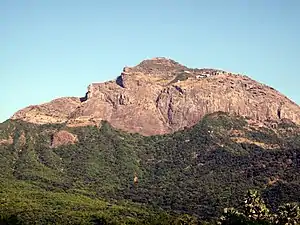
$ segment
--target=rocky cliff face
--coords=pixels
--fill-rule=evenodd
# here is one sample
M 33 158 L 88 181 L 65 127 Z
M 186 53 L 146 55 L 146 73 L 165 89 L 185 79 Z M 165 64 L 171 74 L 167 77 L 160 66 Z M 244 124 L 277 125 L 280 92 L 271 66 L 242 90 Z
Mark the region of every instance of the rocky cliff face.
M 164 58 L 156 58 L 143 61 L 135 67 L 125 67 L 122 73 L 116 80 L 103 83 L 94 83 L 89 85 L 87 95 L 82 98 L 60 98 L 45 104 L 34 106 L 30 106 L 17 112 L 12 118 L 40 124 L 49 123 L 66 123 L 70 126 L 98 125 L 101 120 L 106 120 L 115 127 L 130 132 L 136 132 L 146 135 L 163 134 L 179 130 L 194 125 L 206 114 L 218 111 L 222 111 L 251 118 L 258 123 L 262 123 L 267 120 L 273 120 L 288 119 L 300 125 L 300 107 L 289 99 L 272 88 L 257 82 L 245 76 L 212 69 L 194 69 L 188 68 L 172 60 Z

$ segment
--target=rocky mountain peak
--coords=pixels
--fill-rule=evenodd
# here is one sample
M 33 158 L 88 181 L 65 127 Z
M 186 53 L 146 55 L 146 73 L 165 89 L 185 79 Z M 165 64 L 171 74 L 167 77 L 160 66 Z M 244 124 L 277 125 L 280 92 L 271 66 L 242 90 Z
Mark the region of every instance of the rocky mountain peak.
M 137 65 L 133 67 L 125 67 L 122 72 L 129 73 L 141 73 L 145 75 L 151 75 L 165 77 L 169 76 L 177 72 L 188 69 L 186 67 L 175 61 L 174 60 L 163 57 L 155 57 L 157 58 L 148 59 L 144 60 Z
M 28 107 L 17 112 L 12 118 L 40 124 L 49 123 L 66 123 L 70 126 L 98 125 L 104 119 L 115 127 L 126 131 L 149 135 L 169 133 L 194 125 L 206 114 L 221 111 L 250 118 L 258 124 L 264 125 L 264 121 L 288 119 L 300 125 L 300 107 L 279 92 L 268 86 L 257 82 L 246 76 L 210 68 L 196 69 L 189 68 L 180 64 L 173 60 L 161 57 L 145 60 L 133 67 L 125 67 L 116 80 L 100 83 L 89 84 L 87 95 L 82 98 L 61 98 L 42 105 Z

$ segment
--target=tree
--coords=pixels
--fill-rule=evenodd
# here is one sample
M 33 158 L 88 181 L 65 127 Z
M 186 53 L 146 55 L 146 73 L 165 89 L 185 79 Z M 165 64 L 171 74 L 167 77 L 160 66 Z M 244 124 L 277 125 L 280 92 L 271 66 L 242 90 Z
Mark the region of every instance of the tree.
M 300 224 L 300 209 L 298 204 L 294 203 L 288 203 L 281 206 L 280 206 L 277 213 L 274 217 L 274 220 L 275 224 L 289 225 L 293 225 Z
M 253 225 L 257 224 L 262 225 L 272 224 L 285 225 L 295 225 L 300 224 L 300 209 L 298 204 L 294 203 L 288 203 L 283 205 L 278 208 L 277 213 L 271 213 L 265 204 L 258 191 L 251 190 L 247 192 L 247 193 L 243 202 L 240 212 L 233 208 L 228 208 L 224 209 L 224 212 L 218 222 L 219 225 Z
M 248 218 L 253 221 L 270 221 L 271 219 L 270 211 L 269 210 L 265 204 L 258 191 L 254 190 L 249 190 L 246 195 L 246 196 L 244 200 L 243 210 L 243 214 Z
M 190 215 L 185 214 L 181 216 L 179 216 L 179 217 L 175 219 L 174 224 L 175 225 L 197 225 L 198 223 L 197 219 L 194 217 Z

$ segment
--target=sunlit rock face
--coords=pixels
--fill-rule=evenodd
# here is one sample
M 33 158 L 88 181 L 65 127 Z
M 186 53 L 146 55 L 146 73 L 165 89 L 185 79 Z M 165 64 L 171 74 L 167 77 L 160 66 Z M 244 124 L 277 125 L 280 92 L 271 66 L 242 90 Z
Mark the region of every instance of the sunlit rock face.
M 19 111 L 13 115 L 12 119 L 18 119 L 33 123 L 43 124 L 48 123 L 65 123 L 69 126 L 99 125 L 101 120 L 106 120 L 116 128 L 130 132 L 135 132 L 145 135 L 152 135 L 170 133 L 193 125 L 199 121 L 205 114 L 220 111 L 228 112 L 234 114 L 244 116 L 258 122 L 268 120 L 275 120 L 288 119 L 300 125 L 300 107 L 279 92 L 270 87 L 255 81 L 246 76 L 215 69 L 193 69 L 182 65 L 170 59 L 160 57 L 143 61 L 135 67 L 125 67 L 121 73 L 115 80 L 102 83 L 94 83 L 89 86 L 85 97 L 80 98 L 70 97 L 57 99 L 45 104 L 28 107 Z

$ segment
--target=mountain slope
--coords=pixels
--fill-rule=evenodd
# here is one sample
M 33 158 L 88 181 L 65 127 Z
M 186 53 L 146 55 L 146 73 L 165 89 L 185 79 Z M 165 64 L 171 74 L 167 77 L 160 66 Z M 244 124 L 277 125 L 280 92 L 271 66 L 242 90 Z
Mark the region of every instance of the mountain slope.
M 216 218 L 224 207 L 237 205 L 239 200 L 248 189 L 255 188 L 263 191 L 268 203 L 273 206 L 283 202 L 299 200 L 298 190 L 300 183 L 299 177 L 300 153 L 300 127 L 289 121 L 273 121 L 265 122 L 264 126 L 260 128 L 250 120 L 220 112 L 205 116 L 201 121 L 191 128 L 171 134 L 159 136 L 144 137 L 138 134 L 125 133 L 115 129 L 106 122 L 102 122 L 100 126 L 74 127 L 70 128 L 64 124 L 37 125 L 13 120 L 2 123 L 0 129 L 1 178 L 2 183 L 16 183 L 22 181 L 48 192 L 60 192 L 73 193 L 95 198 L 101 198 L 111 202 L 119 202 L 126 201 L 151 207 L 163 209 L 171 213 L 186 213 L 194 215 L 201 219 L 209 219 Z M 53 145 L 55 135 L 61 131 L 67 132 L 76 137 L 77 141 L 61 142 Z M 134 185 L 134 179 L 135 173 L 139 179 L 138 185 Z M 282 195 L 274 199 L 274 194 L 280 191 Z M 11 201 L 9 198 L 3 202 Z
M 116 80 L 103 83 L 94 83 L 89 86 L 86 96 L 82 98 L 60 98 L 45 104 L 28 107 L 19 111 L 13 115 L 12 119 L 20 119 L 28 122 L 40 124 L 53 123 L 67 123 L 69 127 L 97 124 L 103 120 L 108 121 L 113 127 L 130 132 L 135 132 L 145 135 L 166 134 L 192 126 L 207 114 L 219 111 L 227 112 L 233 115 L 239 115 L 251 118 L 259 123 L 270 119 L 275 120 L 288 119 L 300 125 L 300 107 L 296 104 L 272 88 L 255 81 L 246 76 L 213 69 L 194 69 L 188 68 L 170 59 L 162 58 L 156 58 L 143 61 L 135 67 L 125 67 L 122 73 Z

